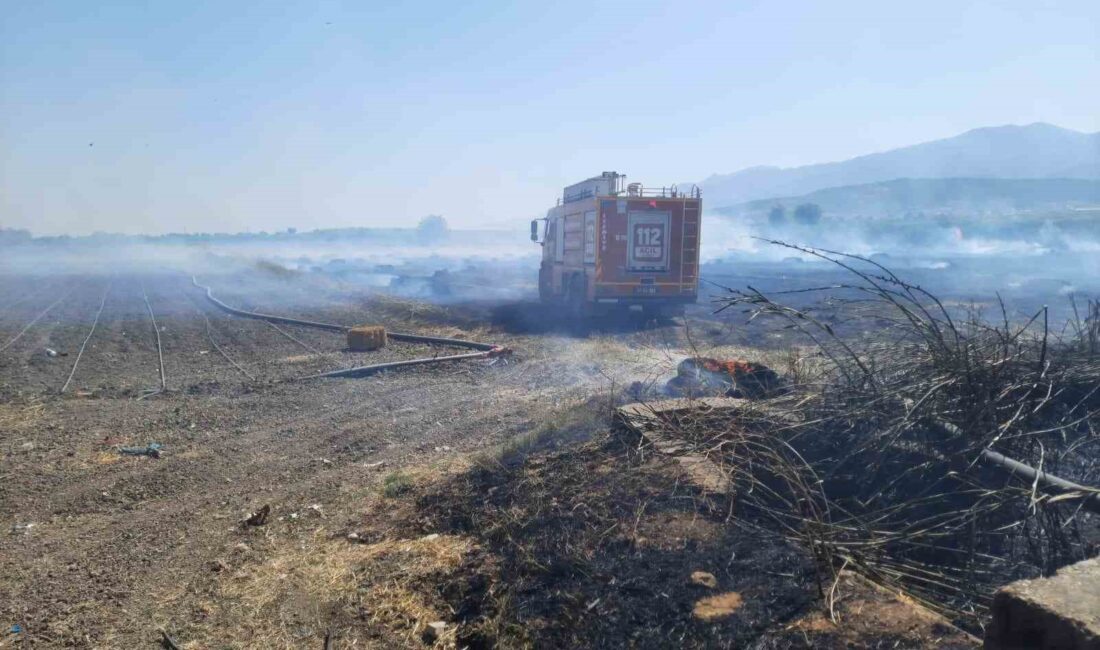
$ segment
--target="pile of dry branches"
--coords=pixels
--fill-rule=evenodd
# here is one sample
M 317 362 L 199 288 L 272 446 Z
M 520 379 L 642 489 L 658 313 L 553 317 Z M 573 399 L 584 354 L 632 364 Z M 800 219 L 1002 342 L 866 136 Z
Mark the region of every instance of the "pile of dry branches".
M 838 572 L 846 567 L 898 588 L 971 626 L 978 625 L 995 588 L 1011 580 L 1044 574 L 1095 551 L 1088 547 L 1100 538 L 1100 493 L 1084 486 L 1100 484 L 1097 461 L 1100 456 L 1100 306 L 1095 301 L 1060 334 L 1053 331 L 1045 308 L 1023 323 L 1013 323 L 1002 302 L 996 323 L 970 310 L 948 308 L 937 297 L 866 258 L 775 243 L 832 262 L 847 271 L 850 282 L 798 291 L 822 293 L 814 307 L 796 309 L 753 289 L 731 290 L 720 299 L 721 309 L 742 307 L 754 318 L 774 318 L 805 336 L 808 346 L 796 391 L 738 414 L 735 420 L 684 420 L 673 424 L 733 478 L 740 509 L 810 547 L 822 568 L 821 591 L 833 597 Z M 859 336 L 839 336 L 835 328 L 837 315 L 866 321 Z

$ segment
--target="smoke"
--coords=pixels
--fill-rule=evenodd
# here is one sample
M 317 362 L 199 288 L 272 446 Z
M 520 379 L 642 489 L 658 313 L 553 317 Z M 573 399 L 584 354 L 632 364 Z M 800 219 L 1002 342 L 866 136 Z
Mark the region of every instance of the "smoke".
M 703 221 L 702 277 L 724 286 L 771 281 L 778 288 L 792 288 L 785 283 L 795 279 L 808 285 L 824 282 L 832 268 L 811 254 L 773 243 L 771 239 L 813 249 L 837 251 L 866 257 L 958 305 L 995 308 L 999 297 L 1007 302 L 1014 316 L 1028 317 L 1047 306 L 1053 323 L 1073 317 L 1071 299 L 1100 296 L 1100 232 L 1089 218 L 1037 219 L 1007 217 L 862 220 L 824 217 L 816 224 L 771 223 L 765 218 L 736 218 L 712 214 Z
M 945 268 L 947 259 L 965 257 L 1014 257 L 1038 258 L 1055 254 L 1076 257 L 1094 256 L 1100 249 L 1100 232 L 1088 218 L 1055 220 L 1041 219 L 984 218 L 971 220 L 923 219 L 891 219 L 877 220 L 834 218 L 825 217 L 815 224 L 773 224 L 762 218 L 741 218 L 712 214 L 705 219 L 703 228 L 702 261 L 709 262 L 738 258 L 777 261 L 794 256 L 809 261 L 811 257 L 766 244 L 766 240 L 799 242 L 815 248 L 834 250 L 869 257 L 884 256 L 902 259 L 916 266 Z
M 79 274 L 174 272 L 202 275 L 256 270 L 259 266 L 327 278 L 344 286 L 442 304 L 476 301 L 495 302 L 536 300 L 540 247 L 530 242 L 525 223 L 510 231 L 456 231 L 425 242 L 413 231 L 338 231 L 297 234 L 183 236 L 150 240 L 134 237 L 47 238 L 0 244 L 0 274 Z M 1062 294 L 1100 294 L 1100 234 L 1088 218 L 1042 219 L 1001 218 L 851 219 L 823 216 L 818 223 L 769 223 L 768 219 L 707 214 L 702 224 L 701 257 L 704 277 L 716 272 L 727 276 L 748 265 L 768 265 L 768 273 L 812 270 L 815 257 L 769 243 L 775 240 L 865 256 L 960 294 L 987 297 L 1003 290 L 1053 299 Z

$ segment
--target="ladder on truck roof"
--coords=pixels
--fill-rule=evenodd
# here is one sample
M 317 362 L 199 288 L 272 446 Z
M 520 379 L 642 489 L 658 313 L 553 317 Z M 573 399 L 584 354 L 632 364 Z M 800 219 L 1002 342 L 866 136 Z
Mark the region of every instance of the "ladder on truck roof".
M 696 292 L 698 267 L 698 256 L 700 240 L 700 203 L 696 201 L 685 201 L 682 225 L 682 239 L 680 286 L 681 293 L 690 294 Z M 694 235 L 693 239 L 694 245 L 690 247 L 686 246 L 689 234 Z

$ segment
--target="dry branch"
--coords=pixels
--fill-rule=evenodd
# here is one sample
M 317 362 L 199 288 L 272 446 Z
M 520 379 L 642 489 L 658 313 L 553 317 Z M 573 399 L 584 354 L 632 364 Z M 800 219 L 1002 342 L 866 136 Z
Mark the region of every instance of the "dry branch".
M 1100 495 L 1086 486 L 1097 484 L 1096 454 L 1100 407 L 1100 319 L 1096 302 L 1089 301 L 1087 315 L 1070 324 L 1067 338 L 1053 334 L 1045 307 L 1023 323 L 1013 323 L 1002 302 L 999 323 L 992 323 L 969 311 L 948 308 L 940 299 L 879 264 L 857 256 L 771 242 L 837 265 L 849 274 L 850 282 L 789 292 L 802 298 L 819 293 L 818 303 L 797 309 L 752 288 L 730 289 L 718 299 L 719 311 L 742 307 L 750 318 L 766 318 L 802 334 L 817 357 L 817 369 L 789 394 L 758 410 L 723 419 L 682 417 L 668 423 L 731 476 L 744 515 L 757 518 L 809 548 L 822 568 L 823 593 L 842 565 L 896 588 L 966 623 L 976 624 L 996 587 L 1013 579 L 1047 573 L 1086 554 L 1082 509 L 1100 504 Z M 838 322 L 873 336 L 839 335 Z

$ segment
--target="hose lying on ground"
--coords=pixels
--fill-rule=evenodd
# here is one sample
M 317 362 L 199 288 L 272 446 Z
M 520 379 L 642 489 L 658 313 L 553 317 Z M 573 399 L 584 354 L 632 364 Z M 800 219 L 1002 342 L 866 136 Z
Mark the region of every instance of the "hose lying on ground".
M 1079 484 L 1045 472 L 988 448 L 980 451 L 980 459 L 1001 471 L 1042 488 L 1046 492 L 1052 492 L 1056 494 L 1065 494 L 1080 495 L 1082 507 L 1100 515 L 1100 493 L 1097 489 Z M 933 420 L 934 427 L 948 434 L 961 438 L 964 434 L 962 429 L 952 423 L 940 420 Z
M 500 356 L 510 352 L 507 348 L 498 345 L 452 338 L 427 336 L 387 331 L 388 338 L 397 341 L 468 348 L 478 352 L 424 358 L 375 364 L 333 371 L 296 378 L 298 380 L 339 377 L 361 377 L 392 369 L 417 365 Z M 230 306 L 214 296 L 210 288 L 199 284 L 193 275 L 192 283 L 198 288 L 204 291 L 207 299 L 221 310 L 240 317 L 262 320 L 273 323 L 282 323 L 338 332 L 347 332 L 350 328 L 343 325 L 298 319 L 249 311 Z

